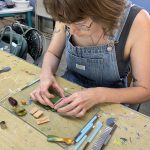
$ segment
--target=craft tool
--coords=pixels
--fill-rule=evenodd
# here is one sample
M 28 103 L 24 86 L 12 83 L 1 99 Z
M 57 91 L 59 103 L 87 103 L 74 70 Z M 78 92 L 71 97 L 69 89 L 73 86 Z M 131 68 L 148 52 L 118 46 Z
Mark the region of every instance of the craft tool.
M 7 66 L 3 68 L 0 70 L 0 74 L 1 73 L 7 72 L 11 70 L 11 67 Z
M 82 144 L 86 139 L 89 134 L 90 134 L 92 130 L 95 126 L 92 126 L 92 127 L 83 137 L 75 146 L 73 150 L 78 150 Z
M 79 136 L 75 141 L 75 143 L 79 142 L 83 137 L 84 135 L 88 133 L 88 131 L 92 128 L 93 124 L 93 123 L 89 124 L 87 125 L 89 126 L 86 126 Z
M 39 81 L 40 81 L 39 77 L 38 79 L 34 80 L 33 81 L 22 88 L 19 90 L 21 91 L 29 87 Z
M 102 134 L 94 145 L 93 148 L 93 150 L 101 150 L 102 147 L 104 143 L 107 138 L 107 137 L 110 133 L 112 128 L 110 127 L 106 127 L 106 128 Z
M 114 122 L 115 121 L 112 122 L 111 120 L 111 124 L 110 122 L 109 127 L 108 125 L 102 134 L 97 141 L 93 147 L 93 150 L 99 150 L 103 149 L 106 144 L 107 144 L 113 133 L 117 126 Z M 107 123 L 109 122 L 108 120 Z
M 78 150 L 87 137 L 87 135 L 84 135 L 83 137 L 77 144 L 74 148 L 73 150 Z
M 97 115 L 96 113 L 92 118 L 81 130 L 74 139 L 75 143 L 79 142 L 84 135 L 90 130 L 99 117 L 98 113 Z
M 48 135 L 47 137 L 47 141 L 50 142 L 62 142 L 67 144 L 68 145 L 72 145 L 74 142 L 73 138 L 64 138 L 53 135 Z
M 98 133 L 102 127 L 102 124 L 99 120 L 96 125 L 96 129 L 95 130 L 88 140 L 87 141 L 86 145 L 84 146 L 83 150 L 86 150 L 89 145 L 93 140 Z
M 112 136 L 113 133 L 117 127 L 117 125 L 115 123 L 114 126 L 113 125 L 112 129 L 110 133 L 106 139 L 101 149 L 105 148 L 104 147 L 105 145 L 106 147 L 106 145 L 109 141 Z

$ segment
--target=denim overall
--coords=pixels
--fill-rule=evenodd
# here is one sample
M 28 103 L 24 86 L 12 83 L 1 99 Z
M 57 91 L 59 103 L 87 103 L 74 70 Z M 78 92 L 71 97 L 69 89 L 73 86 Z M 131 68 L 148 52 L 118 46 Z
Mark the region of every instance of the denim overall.
M 112 41 L 110 44 L 106 45 L 91 46 L 85 47 L 74 46 L 71 42 L 71 36 L 69 32 L 66 33 L 66 53 L 67 69 L 63 77 L 68 80 L 75 83 L 87 88 L 92 87 L 103 87 L 120 88 L 127 87 L 127 76 L 126 76 L 122 78 L 119 74 L 116 56 L 115 46 L 114 43 L 119 40 L 120 35 L 125 23 L 129 13 L 131 7 L 131 3 L 129 1 L 128 4 L 124 12 L 123 13 L 123 17 L 120 19 L 119 24 L 120 22 L 120 27 L 116 30 L 115 31 L 113 36 L 112 36 L 108 38 Z

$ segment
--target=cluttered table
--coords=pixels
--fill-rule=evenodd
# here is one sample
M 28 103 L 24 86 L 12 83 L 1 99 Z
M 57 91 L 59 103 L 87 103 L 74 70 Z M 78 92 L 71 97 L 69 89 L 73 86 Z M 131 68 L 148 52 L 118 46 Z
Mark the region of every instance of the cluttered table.
M 0 71 L 0 140 L 0 144 L 1 150 L 10 150 L 14 149 L 25 150 L 27 149 L 36 150 L 46 149 L 55 150 L 67 149 L 72 150 L 83 149 L 88 142 L 89 144 L 86 149 L 100 149 L 99 147 L 103 146 L 107 150 L 125 150 L 129 149 L 136 150 L 150 150 L 150 118 L 142 114 L 132 110 L 122 105 L 118 104 L 102 104 L 92 109 L 82 118 L 72 118 L 66 117 L 61 115 L 49 108 L 34 102 L 30 98 L 29 94 L 38 84 L 40 72 L 40 68 L 28 63 L 23 60 L 4 52 L 0 51 L 0 70 L 6 67 L 11 67 L 6 72 Z M 74 92 L 82 89 L 82 87 L 65 80 L 61 77 L 57 77 L 57 80 L 63 88 L 66 94 L 70 94 Z M 71 145 L 66 144 L 58 142 L 57 144 L 53 142 L 47 142 L 51 140 L 51 135 L 56 140 L 53 136 L 63 137 L 75 140 L 75 144 Z M 113 127 L 108 126 L 108 120 L 115 122 L 116 129 L 112 132 Z M 17 104 L 13 102 L 14 108 L 10 104 L 10 100 L 16 100 Z M 86 128 L 90 128 L 90 132 L 86 132 L 80 139 L 80 136 L 88 129 Z M 110 131 L 107 140 L 104 141 L 108 131 Z

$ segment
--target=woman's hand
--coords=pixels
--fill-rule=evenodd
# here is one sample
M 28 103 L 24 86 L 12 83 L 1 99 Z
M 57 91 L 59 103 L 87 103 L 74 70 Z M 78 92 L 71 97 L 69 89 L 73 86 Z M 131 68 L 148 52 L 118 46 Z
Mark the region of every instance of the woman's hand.
M 90 89 L 85 89 L 81 91 L 75 93 L 70 96 L 65 98 L 60 102 L 56 105 L 55 106 L 54 108 L 58 110 L 56 111 L 65 115 L 70 116 L 81 117 L 85 115 L 86 111 L 98 103 L 96 96 L 96 95 L 95 91 L 96 92 L 94 88 L 88 88 Z
M 49 88 L 53 89 L 58 92 L 61 97 L 64 97 L 64 93 L 62 88 L 59 85 L 56 80 L 54 76 L 52 76 L 48 78 L 46 77 L 41 78 L 39 86 L 30 94 L 33 100 L 36 101 L 37 101 L 44 105 L 48 105 L 52 108 L 54 108 L 54 104 L 49 100 L 52 98 L 54 98 L 54 95 L 49 92 Z

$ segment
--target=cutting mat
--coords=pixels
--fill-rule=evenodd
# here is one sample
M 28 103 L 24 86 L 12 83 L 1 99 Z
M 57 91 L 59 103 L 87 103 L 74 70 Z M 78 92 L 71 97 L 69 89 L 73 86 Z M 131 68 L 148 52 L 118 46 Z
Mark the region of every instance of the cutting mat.
M 45 109 L 41 106 L 36 104 L 37 103 L 32 102 L 30 105 L 29 103 L 23 107 L 29 112 L 35 106 L 40 108 L 44 113 L 44 115 L 49 117 L 50 121 L 50 122 L 41 125 L 37 125 L 36 120 L 31 114 L 27 113 L 27 115 L 22 117 L 18 117 L 33 127 L 40 132 L 46 136 L 49 135 L 55 135 L 63 137 L 75 137 L 84 125 L 98 112 L 99 112 L 99 108 L 98 107 L 92 108 L 92 111 L 89 111 L 84 118 L 74 118 L 62 116 L 56 112 L 52 112 L 51 110 L 47 110 Z M 20 101 L 23 99 L 27 100 L 27 102 L 30 98 L 29 93 L 35 89 L 37 85 L 37 83 L 29 88 L 26 89 L 14 95 L 13 98 L 14 98 L 18 101 L 19 105 L 21 105 Z M 13 111 L 13 110 L 7 99 L 5 99 L 5 100 L 1 102 L 1 105 L 15 115 L 16 115 Z

